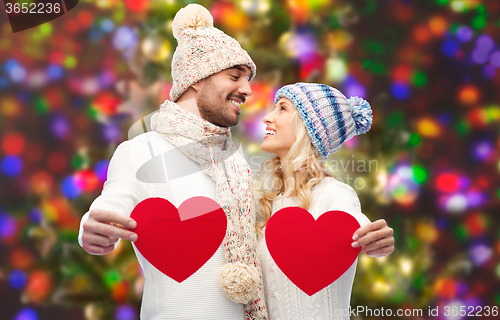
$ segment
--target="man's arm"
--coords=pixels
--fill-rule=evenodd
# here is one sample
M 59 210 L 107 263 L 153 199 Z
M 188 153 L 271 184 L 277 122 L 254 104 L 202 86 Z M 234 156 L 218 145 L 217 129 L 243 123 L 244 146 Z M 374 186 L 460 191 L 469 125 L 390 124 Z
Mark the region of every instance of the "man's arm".
M 132 241 L 136 241 L 138 237 L 136 233 L 129 230 L 136 228 L 137 223 L 131 218 L 119 213 L 97 209 L 92 209 L 88 215 L 88 219 L 82 224 L 83 231 L 81 240 L 81 244 L 84 250 L 90 254 L 99 255 L 107 254 L 114 250 L 118 239 L 124 239 Z
M 374 222 L 367 224 L 360 228 L 354 233 L 352 246 L 355 248 L 362 247 L 362 251 L 367 255 L 375 258 L 384 257 L 392 253 L 395 249 L 394 244 L 393 229 L 389 227 L 384 219 L 381 219 Z
M 148 150 L 146 145 L 143 148 L 142 143 L 126 141 L 118 146 L 109 163 L 107 178 L 100 196 L 91 204 L 90 209 L 82 218 L 80 228 L 79 243 L 85 251 L 91 254 L 100 255 L 109 253 L 115 249 L 120 239 L 136 241 L 138 236 L 132 231 L 136 226 L 136 222 L 129 217 L 131 212 L 138 203 L 148 197 L 148 192 L 145 187 L 136 177 L 135 168 L 133 164 L 136 159 L 131 157 L 139 156 L 144 150 Z

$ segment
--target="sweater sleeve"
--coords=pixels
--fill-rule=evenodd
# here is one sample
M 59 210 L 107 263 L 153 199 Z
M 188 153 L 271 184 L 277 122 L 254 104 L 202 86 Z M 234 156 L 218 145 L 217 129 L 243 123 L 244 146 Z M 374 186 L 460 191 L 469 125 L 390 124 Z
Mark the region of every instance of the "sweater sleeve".
M 352 187 L 344 183 L 337 181 L 335 181 L 324 188 L 320 194 L 320 212 L 325 212 L 335 210 L 347 212 L 355 218 L 356 218 L 361 227 L 371 222 L 361 211 L 361 205 L 358 196 Z
M 131 148 L 133 143 L 129 141 L 125 141 L 118 146 L 111 159 L 108 167 L 107 178 L 100 196 L 95 199 L 90 206 L 89 211 L 82 217 L 79 231 L 78 242 L 82 247 L 83 224 L 88 218 L 90 211 L 97 208 L 104 210 L 115 212 L 129 216 L 136 205 L 141 201 L 147 198 L 148 192 L 144 184 L 136 179 L 136 170 L 134 170 Z M 115 243 L 115 249 L 119 242 Z

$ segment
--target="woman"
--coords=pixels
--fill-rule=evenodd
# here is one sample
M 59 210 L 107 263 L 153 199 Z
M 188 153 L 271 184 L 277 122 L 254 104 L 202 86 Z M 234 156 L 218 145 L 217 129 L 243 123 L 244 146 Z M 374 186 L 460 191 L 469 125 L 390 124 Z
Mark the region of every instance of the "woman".
M 270 319 L 349 319 L 349 301 L 357 261 L 340 277 L 332 284 L 311 296 L 303 292 L 290 281 L 277 266 L 268 251 L 265 239 L 265 226 L 272 214 L 285 207 L 296 206 L 306 209 L 317 219 L 322 213 L 333 210 L 341 210 L 353 215 L 362 227 L 353 234 L 353 247 L 361 247 L 365 254 L 375 257 L 387 256 L 394 250 L 393 230 L 382 220 L 371 223 L 361 211 L 359 200 L 354 190 L 349 186 L 335 179 L 324 165 L 327 156 L 339 150 L 342 143 L 356 135 L 367 132 L 371 128 L 372 118 L 370 105 L 362 99 L 355 97 L 348 100 L 340 91 L 323 84 L 299 83 L 283 87 L 276 94 L 275 100 L 276 108 L 263 119 L 267 127 L 262 150 L 277 155 L 262 165 L 264 169 L 273 168 L 264 174 L 257 199 L 260 219 L 257 223 L 257 230 L 260 235 L 258 247 L 260 253 Z

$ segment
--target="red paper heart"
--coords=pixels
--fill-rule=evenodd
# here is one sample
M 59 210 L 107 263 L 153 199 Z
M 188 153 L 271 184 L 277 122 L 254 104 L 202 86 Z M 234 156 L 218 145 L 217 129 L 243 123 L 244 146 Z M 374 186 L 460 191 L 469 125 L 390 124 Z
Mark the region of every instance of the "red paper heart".
M 361 249 L 351 247 L 352 235 L 360 226 L 354 217 L 343 211 L 331 211 L 323 213 L 316 221 L 308 211 L 298 207 L 286 207 L 272 215 L 267 224 L 265 233 L 267 247 L 273 259 L 285 275 L 298 287 L 307 294 L 311 296 L 331 284 L 347 270 L 356 259 Z
M 139 203 L 131 213 L 131 218 L 138 222 L 135 231 L 138 235 L 138 239 L 135 243 L 136 247 L 147 260 L 160 271 L 180 283 L 192 275 L 210 259 L 219 247 L 225 236 L 227 224 L 226 216 L 223 210 L 216 202 L 209 198 L 200 196 L 191 198 L 183 202 L 178 209 L 166 199 L 160 198 L 149 198 Z

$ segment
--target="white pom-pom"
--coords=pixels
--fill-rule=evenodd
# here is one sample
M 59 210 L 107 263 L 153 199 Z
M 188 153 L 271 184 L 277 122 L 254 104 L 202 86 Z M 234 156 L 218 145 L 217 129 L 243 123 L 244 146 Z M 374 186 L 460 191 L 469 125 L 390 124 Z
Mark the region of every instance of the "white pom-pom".
M 238 262 L 236 263 L 228 263 L 221 267 L 220 274 L 219 283 L 224 294 L 231 300 L 237 303 L 241 303 L 245 304 L 255 298 L 258 292 L 259 275 L 257 269 L 253 266 L 252 266 Z
M 184 29 L 192 28 L 205 27 L 213 27 L 213 18 L 208 10 L 202 6 L 198 4 L 190 4 L 185 7 L 179 10 L 174 18 L 172 24 L 173 34 L 176 39 L 181 35 Z

